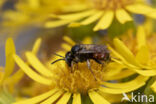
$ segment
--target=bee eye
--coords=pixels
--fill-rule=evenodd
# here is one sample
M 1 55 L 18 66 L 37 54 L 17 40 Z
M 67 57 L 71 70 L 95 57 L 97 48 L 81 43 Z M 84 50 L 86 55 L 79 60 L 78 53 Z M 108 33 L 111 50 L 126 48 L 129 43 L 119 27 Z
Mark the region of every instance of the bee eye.
M 75 53 L 80 50 L 80 46 L 79 45 L 75 45 L 71 50 L 74 54 Z

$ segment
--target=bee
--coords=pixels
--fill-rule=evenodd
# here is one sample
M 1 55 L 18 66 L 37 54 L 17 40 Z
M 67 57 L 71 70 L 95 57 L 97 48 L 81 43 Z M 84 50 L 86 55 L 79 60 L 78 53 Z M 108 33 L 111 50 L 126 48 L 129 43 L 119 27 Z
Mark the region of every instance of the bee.
M 61 60 L 64 60 L 67 64 L 68 66 L 72 68 L 74 64 L 74 63 L 78 63 L 87 62 L 88 69 L 90 70 L 93 75 L 93 72 L 91 68 L 90 60 L 92 59 L 93 60 L 99 64 L 101 64 L 103 67 L 104 63 L 102 62 L 109 62 L 111 60 L 110 55 L 110 53 L 108 49 L 107 50 L 107 46 L 103 45 L 89 44 L 76 44 L 78 45 L 74 45 L 69 52 L 66 53 L 65 57 L 61 56 L 62 55 L 54 54 L 56 55 L 63 58 L 56 60 L 50 64 L 53 64 Z

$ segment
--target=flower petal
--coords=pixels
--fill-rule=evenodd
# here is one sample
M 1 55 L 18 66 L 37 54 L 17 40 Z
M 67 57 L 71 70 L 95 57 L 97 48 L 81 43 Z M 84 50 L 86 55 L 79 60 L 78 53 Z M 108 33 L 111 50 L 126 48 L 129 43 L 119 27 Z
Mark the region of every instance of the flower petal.
M 33 44 L 32 52 L 35 54 L 37 54 L 38 51 L 40 47 L 42 39 L 41 41 L 41 38 L 38 38 L 35 42 L 34 46 Z
M 66 92 L 58 101 L 56 104 L 67 104 L 67 103 L 69 100 L 71 96 L 71 93 L 70 92 Z
M 112 11 L 106 11 L 102 18 L 98 21 L 97 25 L 95 26 L 93 30 L 96 31 L 102 29 L 107 29 L 111 24 L 113 20 L 114 16 L 114 12 Z
M 45 67 L 38 59 L 32 52 L 26 52 L 26 54 L 25 54 L 29 64 L 35 69 L 37 70 L 35 71 L 37 71 L 42 75 L 48 77 L 52 77 L 53 76 L 51 72 L 52 71 L 50 71 L 46 68 Z
M 145 85 L 147 83 L 143 82 L 140 82 L 142 83 L 138 83 L 136 86 L 128 88 L 123 88 L 125 89 L 121 88 L 123 89 L 110 88 L 100 87 L 99 90 L 100 92 L 112 94 L 119 94 L 128 92 L 133 91 Z
M 36 9 L 40 6 L 40 2 L 37 0 L 28 0 L 29 6 L 34 9 Z
M 77 44 L 70 38 L 68 36 L 64 36 L 63 39 L 64 40 L 68 43 L 72 45 L 73 45 Z
M 108 49 L 111 51 L 112 55 L 113 55 L 118 58 L 122 60 L 123 62 L 127 60 L 123 59 L 125 58 L 123 57 L 111 47 L 108 45 Z M 113 58 L 112 57 L 112 59 L 113 59 Z
M 13 71 L 15 63 L 13 58 L 13 54 L 17 53 L 14 51 L 16 51 L 15 48 L 13 40 L 10 38 L 8 38 L 6 42 L 6 44 L 5 48 L 6 46 L 5 51 L 6 59 L 5 68 L 5 72 L 3 77 L 1 81 L 3 81 L 1 83 L 8 77 L 10 76 Z
M 137 72 L 139 74 L 145 76 L 155 76 L 156 74 L 156 70 L 144 70 L 132 68 L 130 69 L 133 70 Z
M 56 21 L 49 21 L 45 23 L 45 27 L 48 28 L 53 28 L 61 26 L 66 25 L 69 23 L 75 21 L 73 20 L 58 20 Z
M 116 80 L 120 79 L 125 78 L 134 74 L 135 74 L 135 71 L 129 70 L 124 70 L 120 72 L 120 73 L 110 77 L 109 75 L 107 78 L 107 75 L 105 79 L 108 80 Z
M 147 46 L 142 46 L 138 51 L 136 55 L 136 59 L 139 63 L 144 64 L 148 64 L 150 57 L 150 55 L 149 50 Z
M 81 97 L 80 93 L 74 93 L 73 97 L 73 101 L 72 104 L 81 104 Z
M 114 61 L 120 64 L 128 66 L 126 67 L 129 68 L 129 69 L 134 71 L 140 74 L 140 75 L 147 76 L 155 76 L 156 74 L 156 70 L 155 69 L 151 69 L 152 68 L 145 67 L 141 65 L 142 67 L 143 68 L 136 67 L 130 64 L 125 61 L 126 62 L 122 62 L 118 60 L 114 59 L 111 59 Z M 142 70 L 142 68 L 145 69 L 149 69 L 151 70 Z
M 91 15 L 95 13 L 96 12 L 93 8 L 92 10 L 88 10 L 76 13 L 63 15 L 55 15 L 55 17 L 60 19 L 67 20 L 79 20 L 86 17 Z
M 123 24 L 128 21 L 132 21 L 132 17 L 123 9 L 117 9 L 116 12 L 116 16 L 118 21 L 122 24 Z
M 149 6 L 141 4 L 134 4 L 132 5 L 128 5 L 126 8 L 127 10 L 133 13 L 142 14 L 146 14 L 154 10 Z
M 66 43 L 62 43 L 61 46 L 65 51 L 70 51 L 72 46 Z
M 82 42 L 82 44 L 93 44 L 93 42 L 91 38 L 90 37 L 86 37 Z
M 13 103 L 14 104 L 35 104 L 40 102 L 45 99 L 46 99 L 50 96 L 52 95 L 58 91 L 58 89 L 54 89 L 52 90 L 51 90 L 45 93 L 40 95 L 26 100 Z
M 61 90 L 57 92 L 46 100 L 43 102 L 39 104 L 51 104 L 55 102 L 63 93 L 63 91 Z
M 150 18 L 156 19 L 156 9 L 147 14 L 147 16 L 152 17 Z
M 84 4 L 81 3 L 81 5 L 78 3 L 77 5 L 76 3 L 73 5 L 62 7 L 62 11 L 65 13 L 70 12 L 75 12 L 82 11 L 88 9 L 88 6 Z
M 110 104 L 110 102 L 109 102 L 102 97 L 101 95 L 94 91 L 90 91 L 89 94 L 89 95 L 91 99 L 94 104 Z
M 82 25 L 78 22 L 73 22 L 68 25 L 69 29 L 71 27 L 78 27 Z
M 114 41 L 114 45 L 118 53 L 124 57 L 128 62 L 134 65 L 138 66 L 138 63 L 137 63 L 133 54 L 124 44 L 124 43 L 117 38 L 115 38 Z
M 146 46 L 146 35 L 144 30 L 146 30 L 142 27 L 144 26 L 140 26 L 138 27 L 137 36 L 137 45 L 139 50 L 142 46 Z
M 19 56 L 15 55 L 14 56 L 13 55 L 14 59 L 20 68 L 31 78 L 35 81 L 39 82 L 39 83 L 47 85 L 51 85 L 52 80 L 51 82 L 51 80 L 41 76 L 35 72 L 26 64 L 21 60 Z
M 6 80 L 6 82 L 10 88 L 11 91 L 14 91 L 15 84 L 19 82 L 23 77 L 24 76 L 24 72 L 20 69 L 18 71 Z
M 99 92 L 98 93 L 106 99 L 112 104 L 121 102 L 121 100 L 123 97 L 123 95 L 121 94 L 111 94 Z
M 155 93 L 156 91 L 156 80 L 151 86 L 152 89 Z
M 138 76 L 138 77 L 130 81 L 122 83 L 115 83 L 105 82 L 101 83 L 105 86 L 112 88 L 130 88 L 131 86 L 131 88 L 136 86 L 140 83 L 144 83 L 148 78 L 149 77 L 142 76 Z
M 99 19 L 103 14 L 105 12 L 101 11 L 98 11 L 92 15 L 84 20 L 80 22 L 80 24 L 85 25 L 91 24 L 92 23 Z

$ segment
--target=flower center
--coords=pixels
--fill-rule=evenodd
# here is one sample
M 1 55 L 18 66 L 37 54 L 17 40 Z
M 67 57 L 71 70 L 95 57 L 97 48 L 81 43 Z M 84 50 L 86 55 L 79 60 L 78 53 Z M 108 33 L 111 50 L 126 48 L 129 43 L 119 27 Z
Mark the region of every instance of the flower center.
M 103 70 L 101 65 L 93 61 L 91 61 L 91 70 L 93 71 L 93 75 L 91 72 L 88 68 L 85 62 L 83 63 L 79 63 L 74 65 L 72 69 L 74 71 L 72 72 L 71 73 L 71 68 L 69 67 L 65 64 L 66 66 L 64 68 L 60 66 L 62 65 L 57 64 L 59 68 L 59 71 L 57 68 L 54 73 L 58 76 L 54 78 L 54 80 L 56 84 L 56 86 L 62 89 L 64 89 L 68 91 L 70 91 L 74 93 L 75 92 L 79 92 L 85 94 L 89 91 L 88 90 L 92 89 L 97 88 L 101 85 L 101 82 L 105 80 L 104 77 L 106 71 L 104 67 L 103 66 Z M 59 63 L 62 64 L 64 63 Z
M 115 10 L 119 8 L 124 8 L 124 7 L 133 3 L 134 3 L 135 0 L 92 0 L 93 2 L 93 6 L 98 9 L 108 9 Z

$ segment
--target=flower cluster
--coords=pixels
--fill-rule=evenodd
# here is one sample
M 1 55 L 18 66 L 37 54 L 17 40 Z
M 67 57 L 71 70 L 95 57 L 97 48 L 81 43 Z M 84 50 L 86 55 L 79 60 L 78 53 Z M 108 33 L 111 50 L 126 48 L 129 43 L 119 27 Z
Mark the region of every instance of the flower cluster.
M 141 14 L 148 17 L 155 19 L 156 19 L 156 14 L 155 16 L 156 10 L 156 9 L 144 4 L 145 3 L 140 2 L 136 0 L 110 0 L 87 0 L 87 2 L 83 2 L 88 6 L 82 11 L 77 11 L 76 13 L 72 13 L 63 15 L 52 15 L 52 17 L 60 19 L 61 20 L 51 21 L 48 22 L 44 25 L 48 28 L 56 27 L 67 24 L 70 24 L 71 27 L 83 25 L 88 25 L 94 22 L 98 21 L 94 28 L 93 29 L 94 31 L 101 30 L 109 28 L 112 23 L 114 18 L 115 18 L 122 24 L 123 24 L 129 21 L 132 21 L 133 19 L 130 14 L 130 13 L 137 14 Z M 89 4 L 91 5 L 88 5 Z M 72 11 L 72 8 L 71 9 Z
M 132 80 L 128 82 L 120 82 L 120 79 L 122 79 L 130 76 L 136 73 L 128 69 L 125 70 L 125 65 L 118 64 L 117 62 L 111 62 L 103 68 L 101 70 L 101 66 L 95 62 L 91 62 L 92 66 L 92 69 L 93 73 L 91 73 L 86 64 L 87 63 L 82 63 L 78 64 L 77 69 L 75 65 L 73 67 L 75 71 L 71 74 L 71 69 L 67 66 L 65 62 L 60 61 L 53 65 L 49 65 L 52 61 L 45 62 L 45 65 L 41 63 L 37 57 L 33 52 L 27 51 L 25 54 L 27 61 L 29 65 L 22 60 L 19 56 L 15 55 L 14 54 L 14 58 L 16 62 L 23 71 L 31 78 L 35 81 L 50 87 L 50 91 L 44 93 L 33 98 L 15 103 L 13 104 L 17 104 L 36 103 L 41 102 L 44 104 L 50 104 L 56 102 L 59 104 L 66 103 L 72 98 L 72 102 L 75 104 L 76 103 L 80 104 L 82 99 L 84 99 L 80 96 L 89 96 L 92 102 L 96 104 L 102 102 L 105 104 L 110 104 L 111 99 L 108 97 L 114 94 L 118 94 L 120 95 L 114 95 L 114 97 L 121 96 L 120 94 L 124 93 L 135 90 L 140 87 L 143 86 L 148 79 L 150 77 L 145 77 L 141 75 L 138 76 Z M 62 45 L 65 50 L 66 51 L 62 51 L 58 52 L 60 56 L 61 55 L 64 56 L 64 54 L 72 47 L 70 46 L 75 44 L 70 38 L 66 37 L 63 38 L 69 43 L 66 43 L 62 44 Z M 92 44 L 88 39 L 81 44 Z M 118 83 L 112 83 L 110 82 L 114 80 L 118 81 L 116 82 Z M 57 56 L 52 59 L 53 60 L 57 58 Z M 35 70 L 31 69 L 32 66 Z M 34 71 L 36 70 L 37 72 Z

